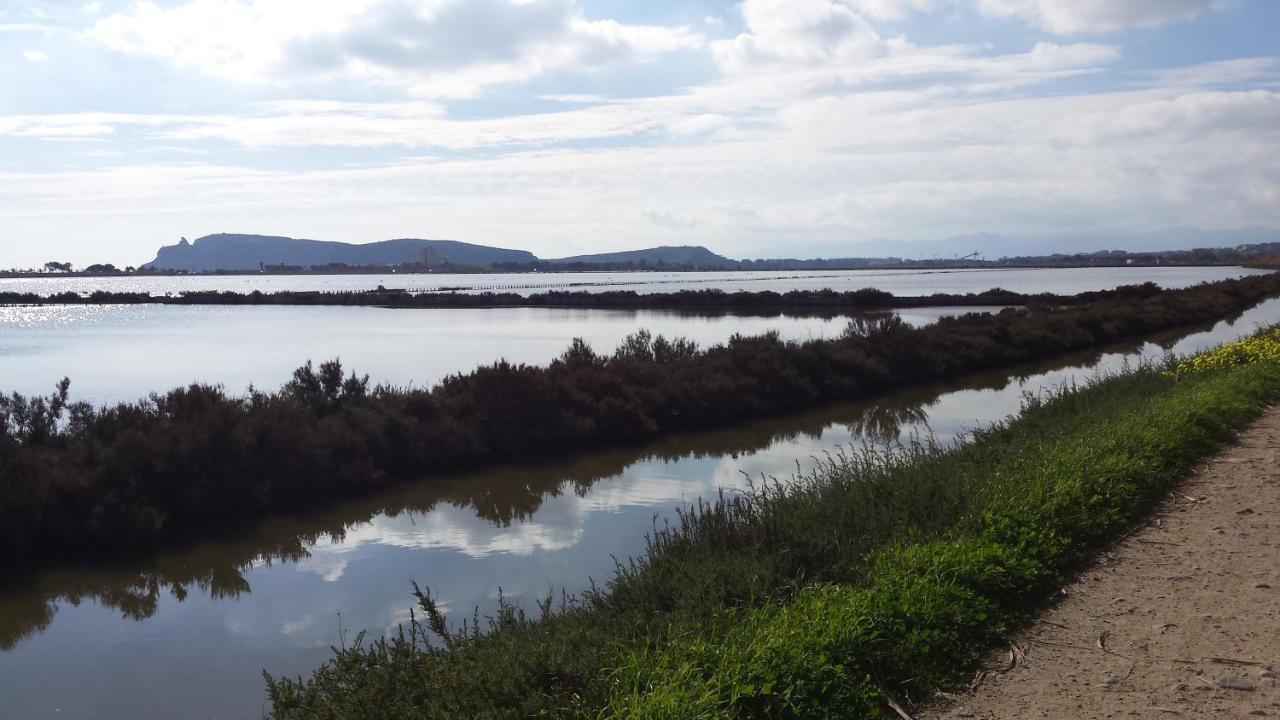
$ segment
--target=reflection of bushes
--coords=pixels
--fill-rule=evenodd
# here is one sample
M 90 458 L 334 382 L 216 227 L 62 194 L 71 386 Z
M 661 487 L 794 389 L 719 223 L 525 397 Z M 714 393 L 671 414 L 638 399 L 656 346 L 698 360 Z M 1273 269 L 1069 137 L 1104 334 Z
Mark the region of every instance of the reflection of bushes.
M 908 705 L 967 682 L 981 653 L 1020 625 L 1086 558 L 1124 532 L 1201 460 L 1217 450 L 1280 395 L 1280 369 L 1258 363 L 1196 374 L 1177 382 L 1150 366 L 1031 400 L 1021 417 L 978 433 L 955 450 L 911 444 L 894 452 L 841 454 L 807 476 L 698 506 L 653 534 L 640 558 L 622 566 L 603 591 L 594 589 L 557 611 L 528 615 L 502 604 L 485 632 L 451 628 L 430 595 L 418 593 L 422 615 L 390 638 L 344 647 L 307 679 L 267 678 L 273 718 L 781 718 L 890 717 L 894 697 Z
M 633 464 L 648 459 L 672 462 L 687 458 L 719 457 L 757 452 L 777 442 L 820 438 L 829 427 L 845 426 L 851 441 L 868 440 L 891 443 L 906 428 L 926 423 L 931 405 L 943 394 L 958 390 L 1001 390 L 1010 383 L 1065 366 L 1091 366 L 1105 352 L 1135 352 L 1143 341 L 1131 341 L 1003 371 L 968 376 L 961 382 L 915 387 L 875 401 L 834 404 L 801 414 L 781 416 L 704 432 L 675 434 L 636 449 L 608 449 L 561 459 L 548 459 L 403 485 L 361 500 L 344 502 L 335 510 L 272 520 L 233 540 L 165 552 L 153 560 L 145 558 L 119 567 L 79 572 L 56 572 L 42 576 L 39 588 L 11 588 L 0 603 L 0 650 L 12 648 L 23 638 L 48 626 L 60 602 L 80 603 L 89 599 L 120 611 L 126 618 L 145 619 L 158 608 L 160 595 L 166 592 L 181 602 L 193 591 L 221 599 L 252 591 L 244 574 L 258 563 L 297 562 L 310 556 L 308 548 L 321 541 L 341 542 L 348 529 L 371 521 L 375 516 L 430 512 L 443 501 L 502 527 L 532 517 L 547 499 L 569 490 L 583 496 L 599 481 L 620 476 Z M 1169 347 L 1186 335 L 1186 331 L 1149 336 L 1145 339 Z
M 155 558 L 141 558 L 121 566 L 82 571 L 57 571 L 41 576 L 39 587 L 12 586 L 0 602 L 0 650 L 12 649 L 21 639 L 47 628 L 60 602 L 76 604 L 89 600 L 117 609 L 124 617 L 139 620 L 152 616 L 166 593 L 182 602 L 192 591 L 216 598 L 228 598 L 252 591 L 244 574 L 258 563 L 297 562 L 310 556 L 309 548 L 318 542 L 341 541 L 348 529 L 369 522 L 382 513 L 393 518 L 406 513 L 426 514 L 443 502 L 463 509 L 502 528 L 533 517 L 547 499 L 568 491 L 583 495 L 602 480 L 620 476 L 633 464 L 648 459 L 673 462 L 690 457 L 716 457 L 760 451 L 774 443 L 803 436 L 817 438 L 831 425 L 859 426 L 867 414 L 880 414 L 879 403 L 856 403 L 709 432 L 678 434 L 637 449 L 611 449 L 562 459 L 495 467 L 486 471 L 439 478 L 389 489 L 368 499 L 342 503 L 336 511 L 317 512 L 265 522 L 237 539 L 166 551 Z M 888 415 L 923 413 L 922 406 L 902 406 L 899 402 Z
M 23 639 L 32 633 L 44 630 L 50 624 L 57 608 L 56 599 L 23 593 L 6 592 L 4 598 L 0 600 L 0 651 L 12 650 Z
M 233 398 L 217 387 L 195 384 L 140 401 L 97 409 L 67 400 L 65 384 L 49 397 L 0 399 L 0 539 L 13 557 L 35 560 L 149 545 L 201 525 L 383 487 L 394 478 L 416 477 L 485 461 L 639 439 L 670 431 L 686 431 L 806 408 L 826 401 L 856 399 L 902 387 L 1053 356 L 1121 338 L 1219 318 L 1280 290 L 1280 275 L 1266 275 L 1170 291 L 1136 288 L 1102 295 L 1128 298 L 1059 309 L 1019 309 L 949 318 L 916 329 L 892 317 L 856 326 L 839 339 L 785 342 L 776 334 L 735 338 L 707 349 L 638 332 L 610 355 L 600 355 L 579 341 L 545 369 L 502 362 L 450 377 L 431 390 L 372 387 L 335 363 L 300 368 L 282 390 Z
M 904 427 L 927 426 L 928 412 L 926 408 L 918 406 L 884 404 L 868 406 L 865 412 L 848 424 L 850 435 L 880 442 L 890 442 L 898 439 Z
M 203 544 L 131 563 L 84 570 L 60 570 L 41 575 L 35 583 L 20 582 L 6 588 L 0 599 L 0 650 L 10 650 L 28 635 L 46 629 L 61 603 L 76 605 L 90 601 L 116 610 L 126 619 L 141 620 L 152 617 L 159 608 L 162 596 L 167 594 L 182 602 L 194 591 L 216 599 L 236 597 L 251 590 L 244 573 L 259 563 L 298 562 L 310 556 L 309 548 L 323 539 L 339 539 L 347 526 L 340 522 L 334 527 L 329 519 L 306 523 L 281 522 L 274 532 L 267 534 L 257 533 L 245 540 L 213 544 Z

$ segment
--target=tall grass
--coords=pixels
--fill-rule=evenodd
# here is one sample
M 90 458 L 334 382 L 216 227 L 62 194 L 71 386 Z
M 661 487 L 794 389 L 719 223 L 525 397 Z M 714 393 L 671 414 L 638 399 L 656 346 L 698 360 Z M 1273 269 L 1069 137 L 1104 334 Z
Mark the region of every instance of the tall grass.
M 1280 393 L 1280 368 L 1273 364 L 1223 370 L 1211 376 L 1175 383 L 1149 368 L 1078 391 L 1068 391 L 1027 410 L 1028 425 L 1012 424 L 1018 450 L 980 473 L 957 467 L 954 483 L 965 488 L 965 500 L 953 507 L 947 526 L 912 523 L 909 532 L 873 552 L 849 558 L 862 572 L 824 578 L 782 602 L 723 610 L 711 622 L 664 645 L 633 650 L 614 668 L 604 718 L 887 717 L 889 697 L 906 704 L 928 699 L 933 690 L 961 685 L 978 654 L 1013 628 L 1098 547 L 1122 533 L 1197 462 L 1215 450 Z
M 1257 364 L 1221 368 L 1178 380 L 1150 365 L 1031 400 L 1019 418 L 979 432 L 953 450 L 919 442 L 888 453 L 847 450 L 808 475 L 693 508 L 672 526 L 656 530 L 644 555 L 622 566 L 607 586 L 528 616 L 506 605 L 481 633 L 473 622 L 462 632 L 450 629 L 428 594 L 419 596 L 422 613 L 399 636 L 343 649 L 309 679 L 268 679 L 274 718 L 445 717 L 515 718 L 541 716 L 578 718 L 879 717 L 889 697 L 907 705 L 962 681 L 976 656 L 1015 626 L 1092 551 L 1124 530 L 1195 463 L 1213 452 L 1280 395 L 1280 367 Z

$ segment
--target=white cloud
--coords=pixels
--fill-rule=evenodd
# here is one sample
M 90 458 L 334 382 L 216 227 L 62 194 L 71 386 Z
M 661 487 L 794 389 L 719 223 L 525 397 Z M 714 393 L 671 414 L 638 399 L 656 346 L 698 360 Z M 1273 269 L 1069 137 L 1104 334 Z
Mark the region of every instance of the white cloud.
M 162 127 L 197 121 L 196 116 L 152 115 L 84 112 L 53 115 L 22 115 L 0 116 L 0 135 L 22 138 L 77 139 L 110 137 L 124 128 L 135 127 Z
M 1226 4 L 1221 0 L 834 0 L 840 4 L 866 17 L 881 20 L 902 20 L 913 14 L 927 13 L 971 7 L 988 16 L 1016 18 L 1044 30 L 1057 34 L 1104 33 L 1189 19 L 1204 11 L 1221 8 Z
M 306 0 L 193 0 L 171 8 L 141 1 L 132 12 L 105 17 L 88 31 L 88 36 L 120 52 L 164 58 L 210 75 L 245 82 L 312 82 L 322 79 L 357 79 L 404 87 L 425 97 L 467 97 L 488 85 L 524 81 L 555 69 L 587 70 L 626 61 L 643 61 L 669 52 L 703 46 L 703 35 L 687 28 L 623 24 L 611 19 L 589 20 L 574 0 L 354 0 L 342 3 L 317 3 Z
M 0 224 L 39 247 L 91 221 L 102 236 L 118 232 L 138 240 L 140 255 L 177 228 L 236 228 L 252 217 L 255 230 L 350 240 L 395 236 L 408 226 L 433 235 L 529 247 L 546 255 L 694 241 L 742 256 L 778 255 L 820 243 L 855 253 L 857 240 L 879 237 L 931 238 L 978 230 L 1031 234 L 1107 227 L 1141 229 L 1186 223 L 1210 227 L 1280 224 L 1280 167 L 1271 160 L 1280 141 L 1280 94 L 1268 91 L 1183 91 L 1175 87 L 1130 92 L 1013 99 L 872 92 L 794 100 L 762 127 L 702 142 L 629 148 L 520 151 L 483 158 L 430 158 L 362 169 L 264 172 L 235 167 L 143 166 L 71 173 L 0 175 Z
M 1280 93 L 1262 90 L 1231 92 L 1193 92 L 1170 98 L 1130 104 L 1117 112 L 1094 112 L 1077 117 L 1065 136 L 1074 137 L 1080 145 L 1095 145 L 1105 142 L 1142 142 L 1157 138 L 1173 147 L 1189 142 L 1204 142 L 1214 135 L 1229 134 L 1243 134 L 1243 139 L 1280 135 Z
M 132 12 L 111 15 L 98 21 L 87 32 L 88 36 L 115 50 L 131 54 L 167 58 L 180 65 L 191 66 L 209 74 L 243 80 L 263 79 L 263 75 L 286 60 L 285 45 L 297 39 L 342 32 L 354 18 L 369 9 L 373 0 L 355 0 L 345 3 L 315 3 L 305 0 L 193 0 L 170 8 L 144 0 L 137 3 Z
M 1119 55 L 1111 45 L 1040 43 L 1021 53 L 991 55 L 976 47 L 916 48 L 902 41 L 883 40 L 850 8 L 823 0 L 789 4 L 751 0 L 741 8 L 747 31 L 713 48 L 727 72 L 723 78 L 673 95 L 622 100 L 580 95 L 555 98 L 568 106 L 555 112 L 459 120 L 437 103 L 276 102 L 258 105 L 249 112 L 211 116 L 100 114 L 0 117 L 0 136 L 139 139 L 149 144 L 204 146 L 213 141 L 251 148 L 320 147 L 486 150 L 486 157 L 425 157 L 360 169 L 268 173 L 233 167 L 140 167 L 63 175 L 61 182 L 76 188 L 81 212 L 111 214 L 145 196 L 151 206 L 218 229 L 235 225 L 243 214 L 273 218 L 279 232 L 341 238 L 346 226 L 361 239 L 385 234 L 367 220 L 372 212 L 386 221 L 385 235 L 401 224 L 426 224 L 434 234 L 511 244 L 508 233 L 519 232 L 521 242 L 549 254 L 598 249 L 601 237 L 613 248 L 685 241 L 725 243 L 746 255 L 776 250 L 776 243 L 833 241 L 880 235 L 929 234 L 958 218 L 947 202 L 963 203 L 973 223 L 982 210 L 1060 206 L 1070 179 L 1020 170 L 1014 159 L 1032 157 L 1043 170 L 1070 165 L 1031 138 L 1000 150 L 1005 136 L 1026 129 L 1004 117 L 993 100 L 1006 91 L 1060 77 L 1096 71 Z M 52 186 L 23 180 L 0 190 L 29 194 L 9 222 L 36 227 L 34 217 L 66 205 L 66 198 L 44 200 Z M 637 146 L 567 150 L 565 144 L 586 141 L 634 142 Z M 1070 217 L 1086 217 L 1083 198 Z
M 852 6 L 865 15 L 879 19 L 892 20 L 900 20 L 912 13 L 933 11 L 943 3 L 938 0 L 850 0 Z
M 976 0 L 978 9 L 987 15 L 1015 17 L 1035 26 L 1056 34 L 1103 33 L 1188 19 L 1221 3 L 1216 0 Z
M 1183 68 L 1136 71 L 1113 68 L 1123 48 L 1095 42 L 1035 42 L 1033 30 L 1019 52 L 995 51 L 983 44 L 924 46 L 879 33 L 871 20 L 962 8 L 956 19 L 982 24 L 979 11 L 1020 19 L 1056 33 L 1097 32 L 1176 19 L 1196 10 L 1193 3 L 1043 3 L 990 0 L 745 0 L 706 33 L 738 33 L 709 42 L 695 30 L 590 19 L 573 0 L 359 0 L 332 4 L 291 0 L 187 0 L 137 4 L 106 4 L 88 36 L 119 51 L 158 58 L 259 87 L 233 89 L 236 99 L 209 114 L 88 112 L 0 115 L 0 142 L 26 146 L 56 140 L 39 171 L 0 173 L 0 224 L 35 247 L 86 233 L 136 243 L 138 257 L 154 249 L 155 237 L 236 228 L 352 241 L 416 233 L 522 246 L 550 255 L 661 244 L 702 243 L 741 256 L 803 254 L 812 247 L 856 249 L 856 240 L 884 236 L 915 239 L 986 230 L 1030 234 L 1108 226 L 1142 229 L 1180 223 L 1214 226 L 1280 223 L 1280 170 L 1271 159 L 1280 141 L 1280 59 L 1237 59 Z M 713 78 L 690 82 L 653 73 L 668 88 L 640 98 L 626 81 L 556 82 L 557 70 L 629 67 L 686 48 L 701 48 Z M 239 97 L 336 97 L 319 79 L 351 80 L 343 90 L 386 84 L 366 97 L 396 97 L 392 103 L 319 100 L 244 103 Z M 476 104 L 448 102 L 492 85 L 538 78 L 530 98 L 507 90 L 475 116 Z
M 1120 50 L 1113 46 L 1084 43 L 1078 43 L 1067 45 L 1039 42 L 1033 48 L 1028 57 L 1030 68 L 1041 70 L 1057 70 L 1101 65 L 1115 61 L 1120 57 Z
M 1120 57 L 1119 49 L 1110 45 L 1037 43 L 1029 52 L 993 56 L 980 46 L 917 47 L 903 38 L 882 38 L 850 4 L 841 0 L 745 0 L 739 7 L 747 30 L 733 38 L 713 41 L 711 51 L 726 77 L 720 87 L 738 87 L 743 94 L 775 98 L 895 87 L 925 88 L 988 93 L 1098 69 Z
M 744 0 L 739 7 L 748 30 L 729 40 L 716 41 L 712 45 L 713 54 L 722 69 L 730 73 L 749 72 L 760 66 L 807 65 L 854 62 L 871 58 L 885 53 L 886 45 L 864 18 L 848 5 L 837 0 Z
M 42 33 L 46 34 L 54 31 L 58 28 L 52 25 L 40 23 L 18 22 L 0 22 L 0 34 L 33 34 Z
M 317 618 L 314 614 L 309 614 L 297 619 L 284 621 L 280 627 L 280 632 L 285 635 L 293 635 L 306 630 L 314 624 Z M 332 582 L 338 578 L 333 578 L 325 577 L 325 580 Z
M 28 50 L 22 52 L 22 56 L 28 63 L 38 63 L 47 62 L 49 58 L 48 54 L 43 51 Z
M 1280 57 L 1253 57 L 1210 62 L 1187 67 L 1166 68 L 1152 71 L 1149 73 L 1159 84 L 1183 86 L 1250 85 L 1265 87 L 1280 87 Z
M 321 101 L 288 101 L 259 104 L 253 114 L 203 115 L 170 115 L 87 113 L 56 115 L 0 116 L 0 136 L 76 139 L 113 137 L 135 133 L 149 140 L 163 143 L 217 141 L 229 142 L 250 148 L 316 147 L 510 150 L 587 140 L 661 139 L 670 142 L 684 142 L 712 136 L 723 139 L 771 131 L 776 120 L 803 111 L 809 98 L 860 93 L 865 107 L 876 105 L 885 110 L 942 97 L 970 94 L 982 95 L 1095 69 L 1119 56 L 1115 48 L 1101 45 L 1039 43 L 1028 52 L 982 58 L 966 47 L 910 51 L 847 65 L 825 63 L 771 66 L 768 72 L 732 76 L 726 81 L 692 89 L 680 95 L 618 100 L 589 96 L 550 97 L 571 106 L 559 111 L 473 119 L 451 118 L 442 105 L 423 101 L 368 103 Z

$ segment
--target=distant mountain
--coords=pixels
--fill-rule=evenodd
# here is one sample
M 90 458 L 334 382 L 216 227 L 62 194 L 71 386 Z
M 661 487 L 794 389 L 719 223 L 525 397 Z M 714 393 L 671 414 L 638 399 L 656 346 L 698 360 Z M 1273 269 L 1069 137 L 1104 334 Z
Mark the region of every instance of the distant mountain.
M 634 264 L 654 266 L 659 264 L 703 268 L 738 268 L 738 261 L 717 254 L 702 246 L 662 246 L 654 248 L 640 250 L 581 255 L 542 261 L 549 264 L 616 265 Z
M 1125 261 L 1109 251 L 1136 254 L 1163 253 L 1162 262 L 1239 262 L 1256 256 L 1280 254 L 1280 230 L 1264 228 L 1206 230 L 1190 227 L 1174 227 L 1143 233 L 1128 233 L 1116 231 L 1032 236 L 973 234 L 928 241 L 875 240 L 824 244 L 818 251 L 825 259 L 778 258 L 761 260 L 733 260 L 701 246 L 664 246 L 639 250 L 589 254 L 542 260 L 530 252 L 444 240 L 400 239 L 364 244 L 353 244 L 245 234 L 216 234 L 162 248 L 146 269 L 193 271 L 255 271 L 267 266 L 288 266 L 309 269 L 338 264 L 367 267 L 409 265 L 491 268 L 504 271 L 538 269 L 621 269 L 666 267 L 684 269 L 752 269 L 756 270 L 894 267 L 915 262 L 984 261 L 1036 262 L 1092 264 Z M 1187 249 L 1226 248 L 1214 256 L 1203 253 L 1186 256 Z M 1082 255 L 1097 256 L 1081 263 Z
M 239 270 L 257 270 L 266 265 L 310 267 L 338 264 L 357 265 L 448 264 L 485 267 L 500 263 L 530 263 L 537 259 L 528 251 L 504 249 L 447 240 L 400 239 L 364 244 L 353 244 L 272 236 L 233 234 L 215 234 L 161 248 L 153 261 L 144 266 L 149 269 L 194 271 Z
M 1099 231 L 1042 235 L 1009 235 L 986 233 L 954 236 L 938 240 L 912 241 L 883 239 L 836 244 L 829 243 L 820 248 L 820 254 L 827 257 L 887 257 L 917 259 L 948 259 L 977 253 L 990 260 L 1005 257 L 1030 257 L 1090 253 L 1107 250 L 1146 252 L 1185 250 L 1200 248 L 1233 248 L 1241 245 L 1280 242 L 1280 230 L 1260 227 L 1220 230 L 1206 230 L 1193 227 L 1179 226 L 1145 232 Z

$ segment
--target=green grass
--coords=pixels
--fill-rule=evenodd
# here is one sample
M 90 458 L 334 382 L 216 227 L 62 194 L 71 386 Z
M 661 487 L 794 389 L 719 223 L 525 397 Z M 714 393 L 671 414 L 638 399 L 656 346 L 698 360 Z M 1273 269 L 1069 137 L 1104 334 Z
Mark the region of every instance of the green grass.
M 1020 450 L 981 475 L 955 478 L 972 493 L 972 501 L 950 529 L 895 542 L 868 555 L 864 577 L 853 583 L 822 583 L 807 587 L 785 602 L 724 611 L 711 626 L 658 647 L 633 651 L 613 672 L 614 687 L 603 718 L 826 718 L 887 717 L 886 696 L 906 702 L 929 699 L 932 690 L 962 685 L 980 653 L 1027 619 L 1040 602 L 1100 546 L 1118 536 L 1180 480 L 1191 465 L 1216 450 L 1275 397 L 1280 377 L 1275 367 L 1239 367 L 1207 378 L 1176 383 L 1147 370 L 1103 382 L 1082 392 L 1069 392 L 1029 410 L 1028 420 L 1058 428 L 1030 441 L 1015 441 Z
M 343 648 L 308 680 L 269 680 L 274 718 L 428 717 L 719 718 L 886 717 L 888 696 L 908 706 L 965 681 L 981 653 L 1024 621 L 1093 552 L 1125 531 L 1199 461 L 1217 450 L 1280 395 L 1280 367 L 1254 364 L 1176 380 L 1149 366 L 1030 401 L 1020 418 L 976 434 L 953 450 L 918 443 L 891 453 L 847 451 L 809 475 L 689 510 L 676 525 L 656 531 L 644 556 L 622 566 L 607 587 L 529 617 L 507 606 L 484 629 L 449 630 L 428 596 L 420 598 L 425 620 L 412 622 L 399 637 Z

